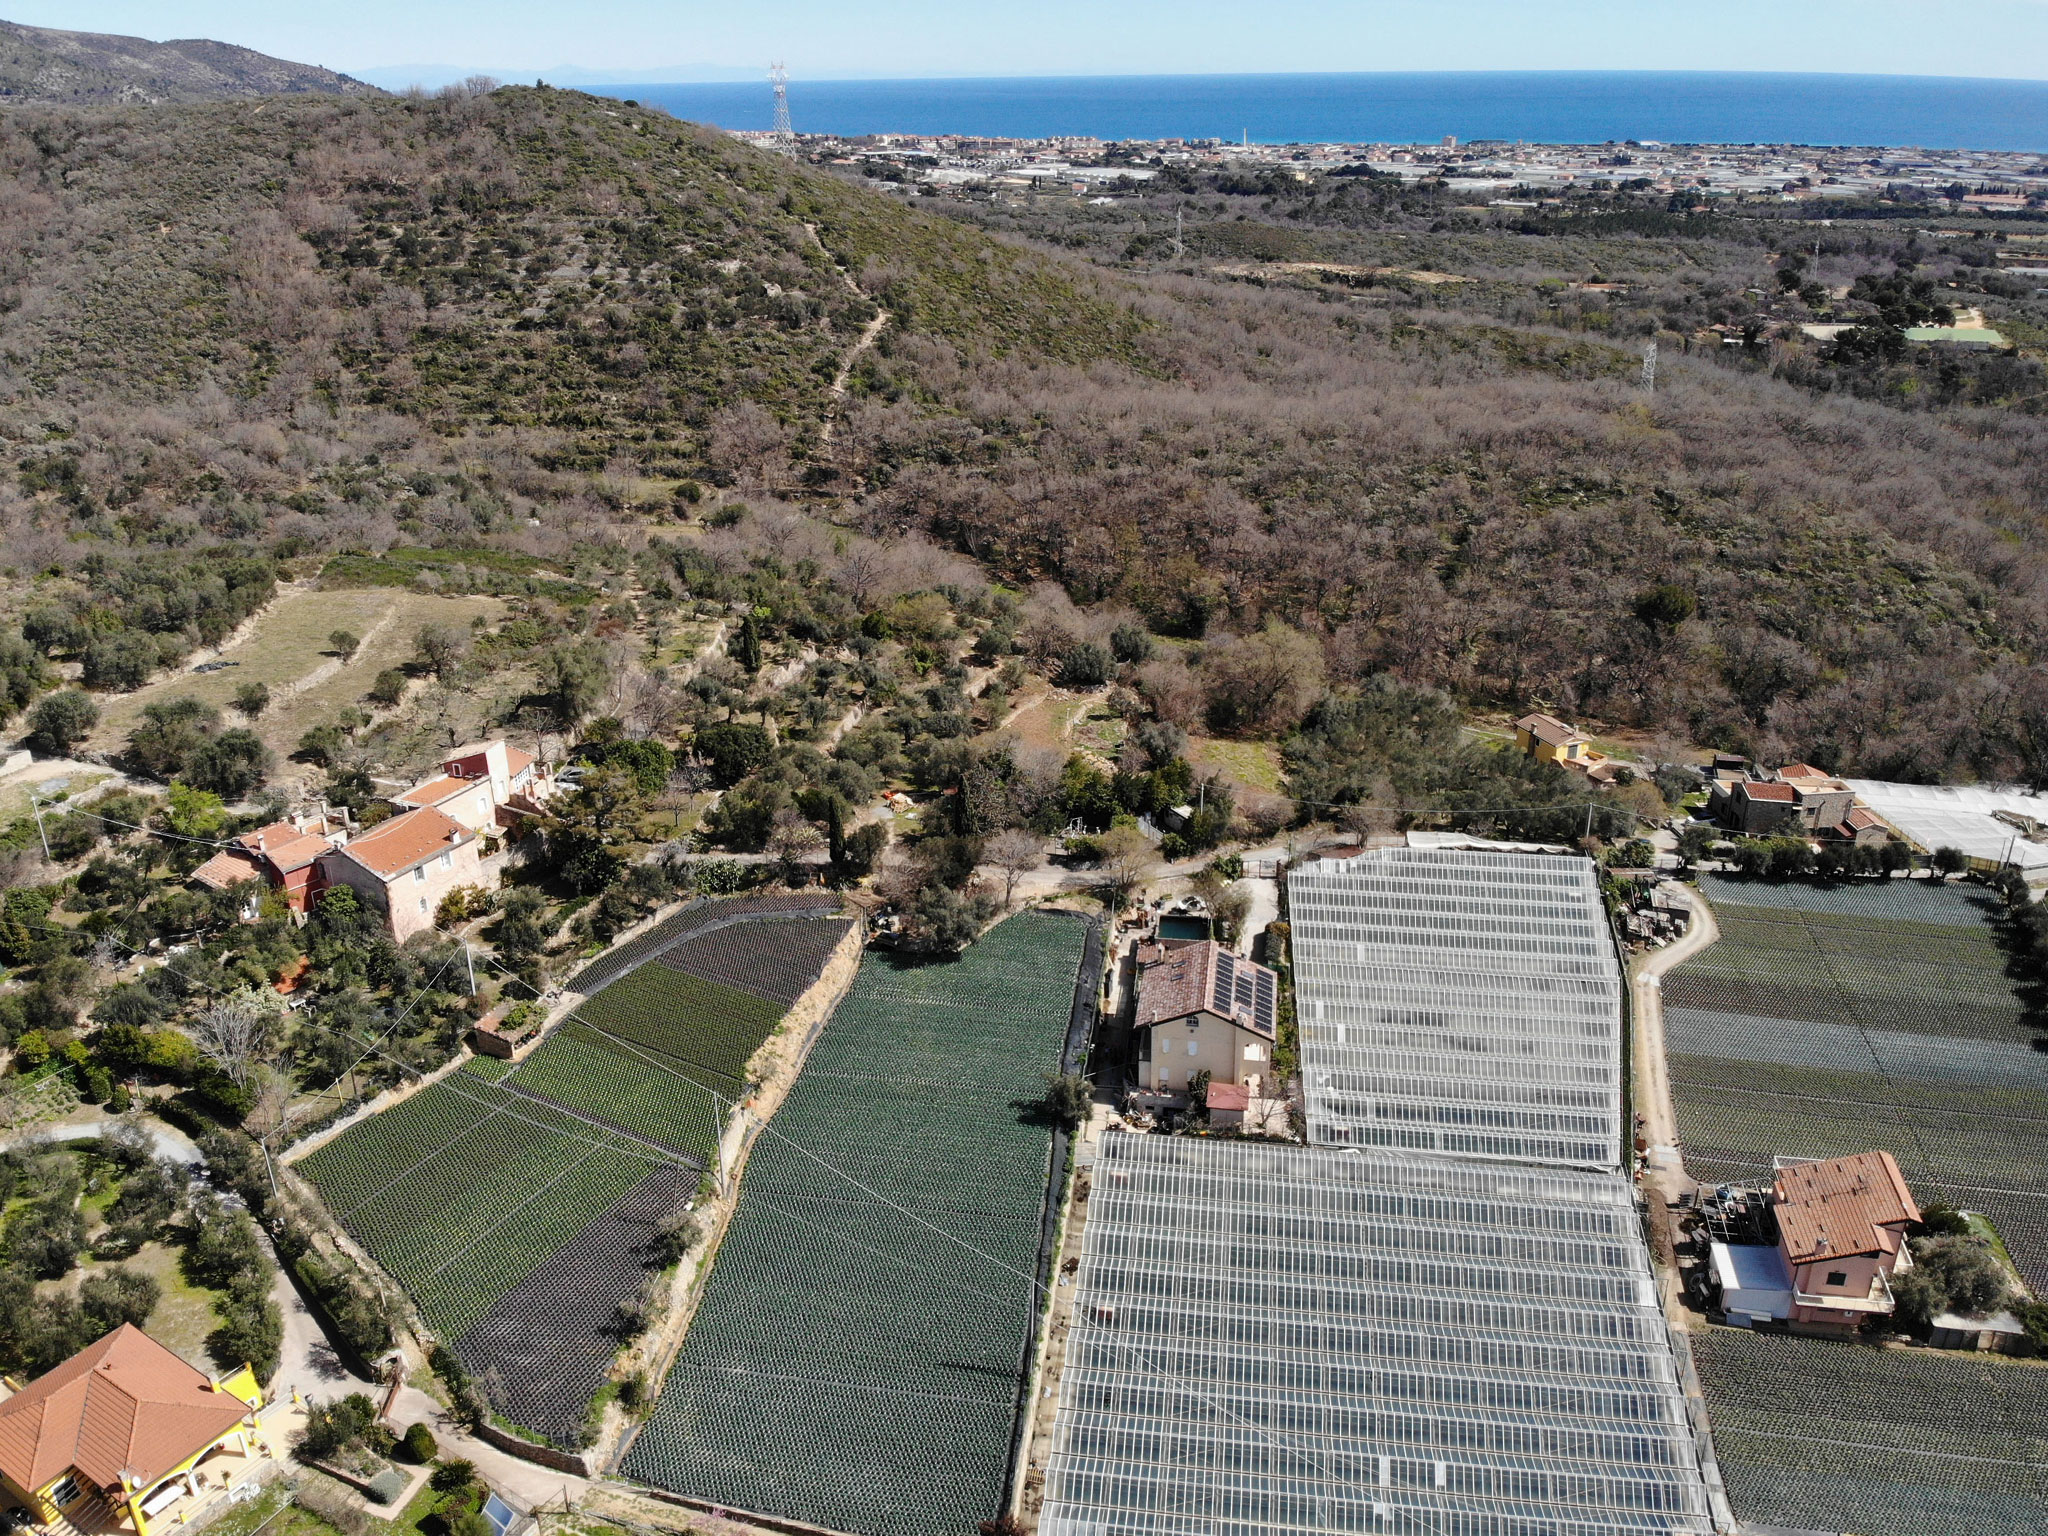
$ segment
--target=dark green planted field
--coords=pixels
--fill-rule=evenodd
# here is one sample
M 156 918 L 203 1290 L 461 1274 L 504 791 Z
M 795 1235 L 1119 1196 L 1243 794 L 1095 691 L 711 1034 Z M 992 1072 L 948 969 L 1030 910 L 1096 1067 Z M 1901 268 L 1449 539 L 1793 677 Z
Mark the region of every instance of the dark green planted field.
M 1694 1353 L 1709 1400 L 1715 1450 L 1737 1514 L 1749 1523 L 1806 1531 L 1853 1531 L 1863 1536 L 2031 1536 L 2048 1530 L 2048 1371 L 2002 1360 L 1880 1350 L 1865 1346 L 1714 1328 L 1693 1336 Z
M 914 965 L 873 953 L 816 1045 L 795 1089 L 753 1151 L 734 1216 L 697 1315 L 654 1411 L 623 1464 L 630 1477 L 717 1503 L 877 1536 L 965 1534 L 1000 1511 L 1025 1352 L 1038 1302 L 1034 1271 L 1053 1137 L 1038 1108 L 1068 1025 L 1086 929 L 1077 919 L 1029 912 L 1007 920 L 953 963 Z
M 1722 938 L 1663 980 L 1666 1045 L 1686 1169 L 1704 1181 L 1767 1182 L 1774 1156 L 1827 1157 L 1880 1148 L 1893 1152 L 1922 1204 L 1940 1200 L 1990 1216 L 2031 1287 L 2048 1285 L 2048 1066 L 1992 925 L 1996 909 L 1982 889 L 1900 881 L 1834 888 L 1704 877 Z M 2016 1536 L 2048 1530 L 2042 1428 L 2048 1372 L 2008 1361 L 1949 1358 L 1715 1329 L 1700 1337 L 1699 1360 L 1721 1465 L 1738 1517 L 1762 1525 L 1885 1536 Z
M 1721 939 L 1664 979 L 1666 1043 L 1687 1169 L 1705 1181 L 1755 1180 L 1767 1176 L 1774 1156 L 1831 1156 L 1882 1147 L 1894 1153 L 1921 1202 L 1944 1201 L 1991 1216 L 2030 1286 L 2048 1287 L 2048 1063 L 1993 926 L 1996 905 L 1982 888 L 1899 880 L 1830 887 L 1705 876 L 1701 882 L 1721 929 Z
M 319 1147 L 296 1164 L 354 1238 L 407 1290 L 429 1325 L 453 1346 L 508 1423 L 558 1442 L 571 1443 L 619 1345 L 608 1332 L 617 1305 L 638 1290 L 647 1264 L 641 1253 L 661 1215 L 692 1199 L 732 1106 L 746 1092 L 746 1063 L 783 1018 L 785 1005 L 654 960 L 715 920 L 722 973 L 747 975 L 749 961 L 787 992 L 796 955 L 813 983 L 848 922 L 758 901 L 694 906 L 633 954 L 639 968 L 601 972 L 615 978 L 517 1065 L 481 1058 Z

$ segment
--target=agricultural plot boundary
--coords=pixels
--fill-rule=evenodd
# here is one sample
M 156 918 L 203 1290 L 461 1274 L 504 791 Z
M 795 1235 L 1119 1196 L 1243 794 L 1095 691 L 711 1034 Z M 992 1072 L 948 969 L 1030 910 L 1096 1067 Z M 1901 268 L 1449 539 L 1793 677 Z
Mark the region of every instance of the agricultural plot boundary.
M 2042 1455 L 2042 1425 L 2048 1422 L 2048 1371 L 1971 1357 L 1900 1351 L 1716 1327 L 1692 1335 L 1695 1358 L 1709 1398 L 1716 1449 L 1731 1497 L 1746 1520 L 1806 1531 L 1854 1530 L 1861 1536 L 2031 1536 L 2048 1528 L 2048 1458 Z
M 1052 1127 L 1043 1120 L 1044 1085 L 1100 979 L 1086 973 L 1091 929 L 1065 914 L 1022 913 L 999 925 L 956 961 L 923 965 L 871 952 L 767 1135 L 755 1146 L 710 1280 L 653 1412 L 622 1457 L 624 1474 L 690 1501 L 877 1536 L 970 1532 L 1005 1506 L 1016 1420 L 1040 1310 L 1035 1268 L 1044 1240 L 1045 1188 L 1054 1171 Z
M 1665 1044 L 1686 1169 L 1704 1182 L 1764 1180 L 1774 1155 L 1824 1157 L 1881 1147 L 1894 1152 L 1921 1202 L 1941 1200 L 1989 1214 L 2030 1286 L 2048 1286 L 2048 1058 L 2036 1050 L 2030 1016 L 2011 980 L 1981 892 L 1905 880 L 1831 887 L 1702 878 L 1720 926 L 1721 939 L 1663 978 Z M 2039 1427 L 2048 1408 L 2048 1372 L 2004 1363 L 1711 1329 L 1692 1337 L 1722 1473 L 1737 1515 L 1768 1526 L 1895 1536 L 2027 1536 L 2048 1528 L 2048 1468 Z
M 1708 875 L 1701 883 L 1720 924 L 1722 938 L 1664 978 L 1663 991 L 1670 1073 L 1687 1169 L 1703 1180 L 1753 1180 L 1767 1175 L 1774 1155 L 1824 1157 L 1881 1147 L 1894 1152 L 1920 1200 L 1946 1200 L 1991 1216 L 2029 1285 L 2048 1290 L 2048 1056 L 2037 1050 L 2027 1008 L 2016 994 L 1981 892 L 1905 881 L 1837 887 L 1732 880 Z
M 692 902 L 623 943 L 614 946 L 584 964 L 565 989 L 591 998 L 627 974 L 692 937 L 764 917 L 823 917 L 839 909 L 838 897 L 819 892 L 723 899 L 707 898 Z
M 733 1105 L 745 1094 L 745 1066 L 787 1012 L 788 1005 L 663 964 L 644 964 L 697 932 L 732 930 L 718 957 L 728 973 L 752 951 L 777 992 L 799 996 L 813 984 L 852 924 L 819 916 L 831 905 L 768 898 L 735 913 L 702 903 L 636 953 L 638 964 L 610 972 L 615 978 L 515 1065 L 477 1059 L 311 1151 L 297 1164 L 353 1239 L 405 1288 L 430 1328 L 449 1342 L 504 1421 L 558 1445 L 572 1445 L 622 1343 L 614 1328 L 616 1311 L 643 1283 L 656 1222 L 693 1198 Z

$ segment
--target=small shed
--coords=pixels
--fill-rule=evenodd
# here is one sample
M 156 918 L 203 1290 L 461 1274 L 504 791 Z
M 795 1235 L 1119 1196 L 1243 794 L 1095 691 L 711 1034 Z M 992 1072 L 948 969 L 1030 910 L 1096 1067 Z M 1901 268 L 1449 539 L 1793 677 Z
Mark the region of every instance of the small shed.
M 2012 1312 L 2003 1311 L 1987 1315 L 1939 1314 L 1932 1319 L 1929 1343 L 1938 1348 L 1981 1351 L 2010 1351 L 2025 1337 L 2025 1327 Z
M 1713 1243 L 1710 1256 L 1713 1279 L 1720 1292 L 1722 1308 L 1731 1324 L 1755 1326 L 1760 1322 L 1783 1321 L 1790 1316 L 1792 1305 L 1792 1274 L 1779 1247 Z
M 1218 1129 L 1235 1129 L 1243 1125 L 1250 1102 L 1250 1090 L 1247 1086 L 1211 1080 L 1207 1087 L 1206 1100 L 1210 1127 Z

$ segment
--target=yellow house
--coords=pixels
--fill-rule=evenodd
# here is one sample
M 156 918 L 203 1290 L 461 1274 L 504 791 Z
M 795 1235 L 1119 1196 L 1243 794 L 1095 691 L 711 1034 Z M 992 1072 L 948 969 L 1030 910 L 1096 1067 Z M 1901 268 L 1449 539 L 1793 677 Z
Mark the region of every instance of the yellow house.
M 1581 763 L 1589 757 L 1590 738 L 1555 718 L 1545 714 L 1533 713 L 1518 721 L 1515 726 L 1517 746 L 1527 754 L 1540 760 L 1572 764 Z
M 38 1525 L 81 1531 L 120 1531 L 149 1536 L 151 1520 L 171 1517 L 178 1502 L 230 1478 L 229 1469 L 268 1454 L 256 1437 L 262 1390 L 247 1365 L 217 1383 L 132 1325 L 125 1324 L 0 1403 L 0 1483 Z

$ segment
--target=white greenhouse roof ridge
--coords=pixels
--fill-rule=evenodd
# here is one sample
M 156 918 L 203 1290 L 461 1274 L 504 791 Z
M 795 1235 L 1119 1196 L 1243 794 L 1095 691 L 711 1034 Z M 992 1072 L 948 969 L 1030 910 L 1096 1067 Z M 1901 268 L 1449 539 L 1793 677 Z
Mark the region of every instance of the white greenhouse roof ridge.
M 1869 808 L 1924 848 L 1953 847 L 1973 858 L 2011 863 L 2024 870 L 2048 866 L 2048 846 L 2030 842 L 2013 826 L 1997 819 L 1993 812 L 2003 811 L 2048 824 L 2048 798 L 2017 787 L 1916 785 L 1853 779 L 1845 781 Z
M 1288 895 L 1303 1080 L 1311 1141 L 1323 1145 L 1401 1148 L 1424 1152 L 1608 1169 L 1621 1162 L 1621 975 L 1592 863 L 1582 858 L 1455 848 L 1391 848 L 1305 865 L 1288 876 Z
M 1399 1152 L 1289 1147 L 1107 1131 L 1095 1169 L 1040 1526 L 1048 1536 L 1251 1536 L 1256 1533 L 1390 1532 L 1411 1536 L 1483 1536 L 1540 1530 L 1549 1536 L 1704 1535 L 1714 1529 L 1694 1435 L 1627 1181 L 1618 1174 L 1496 1164 Z

